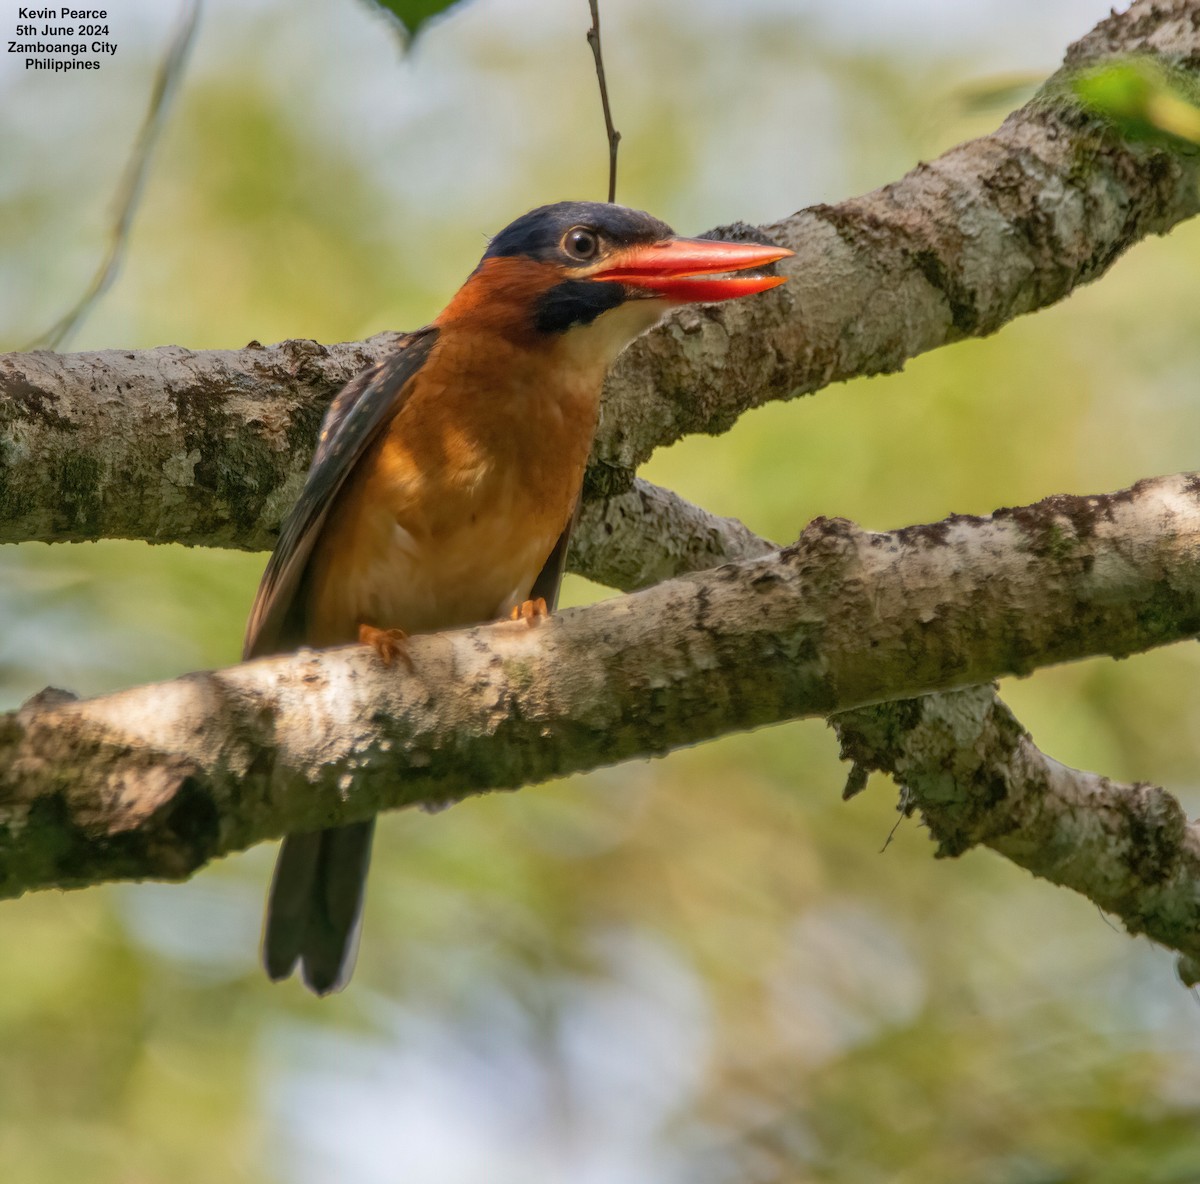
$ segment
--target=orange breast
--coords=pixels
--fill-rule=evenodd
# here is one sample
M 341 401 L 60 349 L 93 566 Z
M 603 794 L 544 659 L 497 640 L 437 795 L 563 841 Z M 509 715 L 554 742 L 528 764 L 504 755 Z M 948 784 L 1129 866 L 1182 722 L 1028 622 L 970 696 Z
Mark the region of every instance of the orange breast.
M 444 335 L 397 416 L 345 483 L 315 548 L 310 569 L 307 641 L 318 646 L 353 640 L 360 623 L 421 633 L 502 617 L 525 598 L 572 512 L 594 432 L 603 370 L 562 367 L 559 360 L 489 336 Z

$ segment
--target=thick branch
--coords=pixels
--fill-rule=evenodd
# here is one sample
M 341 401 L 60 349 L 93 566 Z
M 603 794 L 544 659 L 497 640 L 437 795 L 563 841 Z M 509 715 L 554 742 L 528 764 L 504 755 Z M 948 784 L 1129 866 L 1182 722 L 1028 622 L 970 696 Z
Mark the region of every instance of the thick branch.
M 750 405 L 800 395 L 852 376 L 897 370 L 910 357 L 965 336 L 986 334 L 1100 276 L 1128 246 L 1195 214 L 1200 205 L 1196 156 L 1168 146 L 1126 142 L 1068 98 L 1062 74 L 992 135 L 958 147 L 879 191 L 832 206 L 818 206 L 760 230 L 795 250 L 786 287 L 759 300 L 685 310 L 627 352 L 612 376 L 587 486 L 590 497 L 625 491 L 637 464 L 655 448 L 688 433 L 725 431 Z M 263 549 L 271 544 L 282 512 L 296 494 L 324 407 L 337 387 L 396 341 L 393 334 L 363 343 L 323 347 L 309 341 L 231 351 L 150 350 L 67 355 L 36 353 L 0 358 L 0 542 L 120 537 Z M 1068 70 L 1137 50 L 1196 73 L 1200 55 L 1200 0 L 1137 1 L 1127 14 L 1111 17 L 1068 52 Z
M 1036 875 L 1079 892 L 1122 920 L 1130 933 L 1144 933 L 1175 950 L 1188 951 L 1178 965 L 1184 983 L 1200 983 L 1200 920 L 1195 903 L 1200 889 L 1200 829 L 1188 824 L 1176 799 L 1157 786 L 1118 783 L 1094 773 L 1067 768 L 1040 751 L 990 684 L 869 706 L 833 715 L 830 720 L 862 786 L 868 769 L 885 772 L 906 788 L 906 807 L 919 809 L 943 856 L 957 856 L 976 845 L 985 844 Z M 669 493 L 638 482 L 639 489 L 609 500 L 602 523 L 588 534 L 602 549 L 580 553 L 581 563 L 623 577 L 620 588 L 642 587 L 693 570 L 769 553 L 775 548 L 734 520 L 717 518 Z
M 322 346 L 312 341 L 291 341 L 267 348 L 254 343 L 239 351 L 192 351 L 177 347 L 59 355 L 46 351 L 0 357 L 0 542 L 65 541 L 112 537 L 265 550 L 272 548 L 280 520 L 300 491 L 325 407 L 341 385 L 393 348 L 402 335 L 387 333 L 361 343 Z
M 1185 983 L 1200 982 L 1197 893 L 1200 882 L 1200 830 L 1189 824 L 1175 799 L 1156 786 L 1120 784 L 1095 774 L 1069 769 L 1041 752 L 989 685 L 878 705 L 832 716 L 832 722 L 856 768 L 887 771 L 906 787 L 910 807 L 920 808 L 944 855 L 956 855 L 982 842 L 1037 875 L 1081 892 L 1122 919 L 1131 933 L 1141 932 L 1185 953 L 1178 968 Z M 1128 46 L 1127 29 L 1114 19 L 1073 50 L 1067 61 L 1074 69 L 1099 53 Z M 1180 30 L 1178 11 L 1166 22 L 1163 9 L 1137 13 L 1137 34 L 1165 46 Z M 978 332 L 972 307 L 960 303 L 952 320 L 965 332 Z M 868 238 L 878 230 L 877 211 L 865 210 L 860 202 L 858 228 Z M 652 515 L 654 500 L 625 495 L 618 503 Z M 735 523 L 729 537 L 736 555 L 746 546 L 744 528 Z M 617 574 L 627 570 L 623 550 L 618 563 L 607 557 L 600 561 Z M 702 522 L 696 536 L 711 548 L 716 534 Z M 860 323 L 870 332 L 880 323 L 873 307 Z M 884 299 L 890 296 L 887 260 L 881 260 Z M 937 163 L 944 168 L 956 152 Z M 845 319 L 832 312 L 835 325 Z
M 1200 628 L 1200 477 L 1146 481 L 1127 491 L 1094 498 L 1053 498 L 1023 509 L 875 535 L 841 520 L 816 520 L 789 549 L 555 617 L 536 631 L 511 623 L 412 640 L 415 675 L 397 677 L 360 648 L 276 658 L 81 703 L 43 696 L 0 723 L 0 893 L 129 877 L 181 877 L 212 857 L 288 831 L 363 817 L 385 807 L 446 801 L 661 752 L 731 731 L 974 683 L 1052 662 L 1106 653 L 1122 654 L 1187 637 Z
M 1177 800 L 1161 788 L 1145 784 L 1124 784 L 1064 766 L 1042 753 L 990 686 L 977 686 L 949 695 L 936 695 L 844 713 L 831 720 L 842 742 L 843 754 L 859 767 L 885 771 L 907 788 L 909 808 L 918 807 L 939 845 L 939 855 L 954 856 L 982 843 L 1044 879 L 1077 890 L 1120 919 L 1131 933 L 1143 933 L 1183 954 L 1177 969 L 1186 984 L 1200 982 L 1200 825 L 1189 823 Z
M 1099 278 L 1126 249 L 1149 234 L 1161 234 L 1200 211 L 1200 153 L 1186 148 L 1129 143 L 1072 99 L 1068 81 L 1080 70 L 1137 52 L 1196 76 L 1200 74 L 1200 0 L 1137 0 L 1125 14 L 1114 14 L 1068 50 L 1065 66 L 993 134 L 958 146 L 896 182 L 856 199 L 811 208 L 748 234 L 767 237 L 797 252 L 780 267 L 790 279 L 770 300 L 690 309 L 623 355 L 610 386 L 612 429 L 599 440 L 594 461 L 615 471 L 606 486 L 602 471 L 589 474 L 599 488 L 619 488 L 654 448 L 692 433 L 722 433 L 749 407 L 816 391 L 834 382 L 901 369 L 906 360 L 952 341 L 991 334 L 1016 317 L 1055 303 L 1080 285 Z

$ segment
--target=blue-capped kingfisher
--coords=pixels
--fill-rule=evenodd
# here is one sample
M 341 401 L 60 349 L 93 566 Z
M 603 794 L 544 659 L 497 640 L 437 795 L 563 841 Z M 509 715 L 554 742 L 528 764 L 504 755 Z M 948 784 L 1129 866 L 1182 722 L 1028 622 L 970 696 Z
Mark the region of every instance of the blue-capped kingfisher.
M 350 381 L 329 408 L 305 486 L 284 523 L 249 617 L 243 657 L 355 642 L 371 645 L 386 664 L 404 657 L 404 637 L 514 616 L 535 624 L 554 607 L 606 373 L 621 350 L 677 303 L 716 301 L 761 292 L 784 282 L 778 275 L 744 274 L 792 253 L 774 246 L 677 237 L 667 225 L 645 213 L 608 203 L 564 202 L 529 211 L 494 237 L 477 267 L 434 323 L 407 336 L 395 353 Z M 263 955 L 269 977 L 286 978 L 299 962 L 304 982 L 319 995 L 343 986 L 353 965 L 374 821 L 286 837 L 279 855 L 267 908 Z

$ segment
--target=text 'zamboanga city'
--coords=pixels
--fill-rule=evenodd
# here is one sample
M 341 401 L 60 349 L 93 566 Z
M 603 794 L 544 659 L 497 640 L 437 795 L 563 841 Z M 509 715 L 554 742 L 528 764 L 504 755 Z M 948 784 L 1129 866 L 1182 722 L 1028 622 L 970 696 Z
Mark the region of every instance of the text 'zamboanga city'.
M 107 9 L 87 9 L 18 7 L 14 39 L 7 41 L 7 53 L 25 55 L 25 69 L 59 72 L 74 70 L 98 70 L 104 58 L 112 58 L 117 53 L 117 42 L 110 39 Z

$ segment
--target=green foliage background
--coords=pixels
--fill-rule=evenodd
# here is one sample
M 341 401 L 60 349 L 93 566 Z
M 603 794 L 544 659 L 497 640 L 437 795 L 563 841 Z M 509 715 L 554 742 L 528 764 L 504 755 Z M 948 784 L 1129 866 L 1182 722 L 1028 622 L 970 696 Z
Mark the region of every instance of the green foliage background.
M 1174 980 L 1169 956 L 1115 932 L 1091 906 L 983 852 L 939 863 L 918 823 L 904 822 L 883 854 L 897 795 L 883 781 L 846 806 L 835 742 L 822 724 L 805 722 L 446 811 L 389 816 L 381 827 L 362 952 L 352 989 L 324 1003 L 262 980 L 255 956 L 269 850 L 226 861 L 185 886 L 131 885 L 0 903 L 0 1177 L 25 1184 L 235 1181 L 470 1182 L 957 1182 L 1142 1184 L 1200 1179 L 1200 1009 Z M 428 27 L 408 58 L 387 21 L 363 4 L 213 1 L 155 167 L 121 278 L 71 347 L 226 346 L 293 336 L 345 339 L 428 320 L 476 261 L 487 235 L 535 203 L 604 193 L 606 160 L 581 1 L 475 0 Z M 753 413 L 723 438 L 690 440 L 653 458 L 646 475 L 782 541 L 819 513 L 882 528 L 1021 503 L 1055 492 L 1115 489 L 1147 474 L 1195 468 L 1200 424 L 1200 232 L 1191 225 L 1135 249 L 1105 279 L 1054 309 L 912 363 L 905 372 Z M 619 195 L 691 233 L 732 219 L 765 220 L 881 184 L 1004 116 L 986 101 L 999 70 L 1051 71 L 1066 41 L 1032 5 L 1015 6 L 999 50 L 985 31 L 939 41 L 936 23 L 897 43 L 824 21 L 815 5 L 608 0 L 603 13 L 616 120 L 624 135 Z M 0 551 L 0 695 L 11 706 L 48 683 L 90 693 L 234 661 L 263 557 L 114 543 Z M 125 6 L 120 54 L 93 78 L 26 76 L 9 60 L 0 81 L 0 337 L 13 349 L 52 322 L 82 287 L 103 244 L 110 193 L 133 135 L 171 12 L 149 1 Z M 1003 690 L 1044 748 L 1066 762 L 1169 785 L 1197 812 L 1199 666 L 1193 646 L 1043 672 Z M 604 594 L 574 581 L 571 599 Z

